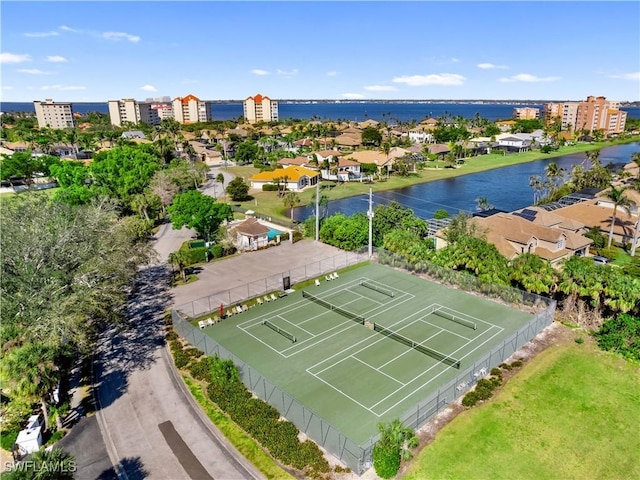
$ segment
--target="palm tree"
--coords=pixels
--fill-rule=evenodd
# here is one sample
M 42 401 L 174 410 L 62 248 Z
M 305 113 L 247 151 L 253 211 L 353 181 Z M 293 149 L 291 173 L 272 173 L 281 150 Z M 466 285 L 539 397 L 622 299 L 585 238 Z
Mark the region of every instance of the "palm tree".
M 633 154 L 631 160 L 637 165 L 638 169 L 638 175 L 637 177 L 640 181 L 640 153 L 637 152 Z
M 218 173 L 216 177 L 216 182 L 220 183 L 222 186 L 224 192 L 224 187 L 225 179 L 223 173 Z
M 300 198 L 296 192 L 288 191 L 284 197 L 283 202 L 285 206 L 290 209 L 290 217 L 292 224 L 294 220 L 293 216 L 294 212 L 293 208 L 301 202 Z
M 177 266 L 179 270 L 180 275 L 183 281 L 186 281 L 186 267 L 188 262 L 188 258 L 187 253 L 183 250 L 177 250 L 177 251 L 170 253 L 168 260 L 170 264 Z
M 614 228 L 616 221 L 616 216 L 618 207 L 623 208 L 630 215 L 630 206 L 634 204 L 630 199 L 626 197 L 625 192 L 628 188 L 616 188 L 612 183 L 609 190 L 607 191 L 606 195 L 613 203 L 613 211 L 611 223 L 608 240 L 608 249 L 612 245 Z
M 49 427 L 48 410 L 47 404 L 49 394 L 58 383 L 62 374 L 58 366 L 61 356 L 59 347 L 41 342 L 32 342 L 12 349 L 4 355 L 3 361 L 1 366 L 3 379 L 19 396 L 27 400 L 40 402 L 45 423 L 44 430 L 47 431 Z
M 28 456 L 28 462 L 24 462 L 23 467 L 6 473 L 7 480 L 29 479 L 36 478 L 40 480 L 73 480 L 76 463 L 73 457 L 57 446 L 51 450 L 43 449 L 37 451 Z
M 486 196 L 482 196 L 477 198 L 476 199 L 477 204 L 476 209 L 481 212 L 485 211 L 490 210 L 494 207 L 490 204 L 487 197 Z
M 380 442 L 399 448 L 401 460 L 406 460 L 410 459 L 412 455 L 411 449 L 418 446 L 418 440 L 413 429 L 405 426 L 397 418 L 388 424 L 378 423 L 378 429 L 381 435 Z

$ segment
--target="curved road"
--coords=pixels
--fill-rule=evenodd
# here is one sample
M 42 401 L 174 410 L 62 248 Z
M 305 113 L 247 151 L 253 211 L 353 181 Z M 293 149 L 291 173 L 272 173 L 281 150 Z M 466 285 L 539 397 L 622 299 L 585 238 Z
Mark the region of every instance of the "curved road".
M 163 224 L 156 237 L 156 248 L 160 262 L 141 270 L 136 299 L 130 305 L 130 326 L 108 331 L 103 335 L 96 353 L 94 365 L 94 393 L 97 404 L 97 425 L 86 427 L 83 433 L 69 435 L 67 450 L 77 457 L 79 469 L 78 478 L 101 478 L 140 479 L 145 478 L 175 480 L 200 479 L 232 480 L 249 479 L 263 479 L 262 475 L 235 449 L 209 421 L 186 390 L 174 367 L 164 342 L 162 320 L 164 311 L 172 306 L 173 300 L 167 284 L 170 267 L 166 265 L 166 257 L 194 234 L 188 230 L 173 231 L 170 224 Z M 108 472 L 104 470 L 105 451 L 115 471 Z M 104 447 L 98 436 L 101 431 Z

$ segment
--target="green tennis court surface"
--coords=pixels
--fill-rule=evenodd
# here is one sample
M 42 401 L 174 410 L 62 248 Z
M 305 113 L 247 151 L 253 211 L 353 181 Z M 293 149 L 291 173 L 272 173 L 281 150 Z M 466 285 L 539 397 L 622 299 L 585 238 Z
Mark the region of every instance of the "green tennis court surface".
M 341 274 L 337 279 L 306 287 L 296 292 L 272 302 L 257 306 L 205 329 L 204 332 L 286 392 L 360 445 L 377 433 L 376 424 L 400 417 L 423 399 L 502 343 L 533 317 L 504 305 L 377 264 L 366 264 Z

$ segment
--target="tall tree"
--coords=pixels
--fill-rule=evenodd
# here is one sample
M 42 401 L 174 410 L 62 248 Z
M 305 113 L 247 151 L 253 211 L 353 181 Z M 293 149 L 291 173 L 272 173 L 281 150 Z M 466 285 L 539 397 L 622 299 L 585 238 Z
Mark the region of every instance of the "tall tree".
M 283 204 L 284 202 L 285 207 L 290 209 L 290 219 L 292 223 L 294 220 L 293 215 L 294 217 L 294 207 L 300 204 L 301 201 L 299 196 L 296 192 L 290 191 L 286 193 L 283 199 Z
M 614 229 L 617 218 L 617 210 L 619 207 L 625 210 L 630 215 L 630 208 L 634 203 L 625 195 L 626 188 L 616 188 L 612 183 L 609 189 L 606 193 L 606 195 L 613 203 L 613 210 L 611 223 L 608 240 L 608 247 L 610 247 L 613 241 Z
M 185 226 L 192 228 L 201 236 L 208 241 L 214 236 L 222 222 L 233 219 L 232 211 L 229 204 L 217 202 L 215 199 L 196 190 L 191 190 L 177 195 L 168 210 L 174 229 L 179 229 Z

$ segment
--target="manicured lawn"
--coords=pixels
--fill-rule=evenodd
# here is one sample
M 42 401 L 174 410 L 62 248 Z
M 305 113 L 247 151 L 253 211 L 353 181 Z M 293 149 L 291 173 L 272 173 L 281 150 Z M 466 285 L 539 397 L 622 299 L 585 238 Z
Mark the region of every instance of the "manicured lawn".
M 640 478 L 640 367 L 607 353 L 600 352 L 589 338 L 582 345 L 574 343 L 549 348 L 533 360 L 506 385 L 491 402 L 463 413 L 441 431 L 434 442 L 418 455 L 405 478 L 418 480 L 433 479 L 623 479 Z
M 440 168 L 428 168 L 406 177 L 392 176 L 383 181 L 376 181 L 371 184 L 354 182 L 337 185 L 331 182 L 322 182 L 332 188 L 326 191 L 330 200 L 336 200 L 368 193 L 370 187 L 375 192 L 402 188 L 417 184 L 450 178 L 513 165 L 578 153 L 610 146 L 620 142 L 605 142 L 564 146 L 557 151 L 546 154 L 542 153 L 538 150 L 516 154 L 504 155 L 502 153 L 478 156 L 466 159 L 465 163 L 457 168 L 444 168 L 444 162 L 437 162 Z M 278 197 L 276 192 L 250 192 L 254 199 L 239 204 L 243 210 L 253 209 L 259 216 L 270 217 L 286 224 L 290 223 L 282 198 Z M 259 170 L 251 166 L 235 166 L 225 168 L 230 172 L 247 180 Z M 309 188 L 297 194 L 301 201 L 298 206 L 310 205 L 316 188 Z

